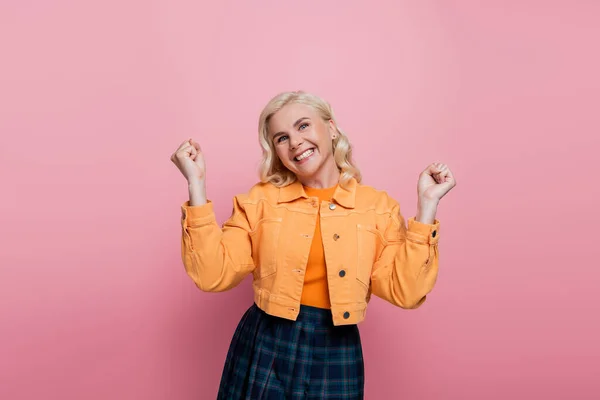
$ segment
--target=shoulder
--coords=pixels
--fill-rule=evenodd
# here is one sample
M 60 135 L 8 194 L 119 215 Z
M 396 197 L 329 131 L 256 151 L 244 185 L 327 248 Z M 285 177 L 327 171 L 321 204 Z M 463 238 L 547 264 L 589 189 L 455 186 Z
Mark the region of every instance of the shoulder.
M 356 188 L 356 206 L 368 208 L 374 207 L 381 212 L 392 212 L 394 208 L 400 207 L 398 203 L 393 197 L 392 198 L 386 190 L 377 189 L 368 185 L 358 184 Z
M 262 201 L 272 202 L 276 202 L 278 198 L 279 192 L 279 188 L 271 183 L 258 182 L 253 185 L 246 193 L 236 195 L 235 197 L 236 201 L 242 204 L 254 204 L 258 203 Z

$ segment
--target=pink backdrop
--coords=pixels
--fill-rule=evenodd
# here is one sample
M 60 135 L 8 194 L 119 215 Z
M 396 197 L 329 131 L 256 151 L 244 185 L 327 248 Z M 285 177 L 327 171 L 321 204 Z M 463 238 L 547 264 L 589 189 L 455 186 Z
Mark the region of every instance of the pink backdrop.
M 457 176 L 458 186 L 441 203 L 438 216 L 442 223 L 441 272 L 435 291 L 420 311 L 403 311 L 374 298 L 362 326 L 367 372 L 366 399 L 599 399 L 600 361 L 597 288 L 599 281 L 597 152 L 599 143 L 600 59 L 598 52 L 600 6 L 594 1 L 343 1 L 143 1 L 139 0 L 55 1 L 14 0 L 0 4 L 0 178 L 2 182 L 0 224 L 0 399 L 213 399 L 230 338 L 241 315 L 251 302 L 250 280 L 227 294 L 205 294 L 194 288 L 180 261 L 180 205 L 187 197 L 185 182 L 168 158 L 181 141 L 193 135 L 205 147 L 210 191 L 220 222 L 229 215 L 232 195 L 245 191 L 255 182 L 259 150 L 256 135 L 258 113 L 268 99 L 281 90 L 306 89 L 331 101 L 341 126 L 348 132 L 367 183 L 389 191 L 402 204 L 405 217 L 415 213 L 417 174 L 432 161 L 447 162 Z

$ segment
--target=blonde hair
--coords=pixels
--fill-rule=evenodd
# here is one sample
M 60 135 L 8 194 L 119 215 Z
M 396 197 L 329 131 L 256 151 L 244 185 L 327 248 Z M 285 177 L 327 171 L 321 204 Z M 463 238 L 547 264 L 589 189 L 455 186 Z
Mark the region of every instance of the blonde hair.
M 262 150 L 262 157 L 259 167 L 260 180 L 264 183 L 270 182 L 279 188 L 290 184 L 297 180 L 296 176 L 283 165 L 276 154 L 273 142 L 269 138 L 268 125 L 270 118 L 287 104 L 296 103 L 307 105 L 313 108 L 325 122 L 332 120 L 335 124 L 337 134 L 333 142 L 333 153 L 335 162 L 340 172 L 339 184 L 343 187 L 353 178 L 360 182 L 362 177 L 360 172 L 352 158 L 352 147 L 346 135 L 339 127 L 336 121 L 330 104 L 316 95 L 301 91 L 281 93 L 271 99 L 260 114 L 259 123 L 259 140 Z

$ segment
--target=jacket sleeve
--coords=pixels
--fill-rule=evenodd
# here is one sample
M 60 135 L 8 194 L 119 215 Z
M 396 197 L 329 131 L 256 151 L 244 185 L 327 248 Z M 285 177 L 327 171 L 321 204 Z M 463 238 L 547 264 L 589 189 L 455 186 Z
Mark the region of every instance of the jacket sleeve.
M 189 206 L 189 202 L 182 204 L 182 240 L 181 245 L 183 263 L 186 271 L 199 289 L 208 292 L 221 292 L 235 287 L 250 273 L 254 270 L 251 247 L 250 226 L 244 207 L 237 195 L 234 199 L 233 211 L 231 217 L 224 223 L 222 228 L 217 224 L 212 202 L 199 206 Z
M 426 300 L 426 296 L 433 288 L 437 279 L 439 258 L 438 248 L 439 234 L 439 222 L 436 218 L 433 224 L 426 224 L 416 221 L 414 217 L 408 220 L 408 230 L 400 211 L 399 204 L 394 201 L 388 222 L 384 234 L 384 245 L 380 255 L 373 267 L 371 279 L 372 293 L 377 296 L 399 307 L 410 309 L 418 308 Z

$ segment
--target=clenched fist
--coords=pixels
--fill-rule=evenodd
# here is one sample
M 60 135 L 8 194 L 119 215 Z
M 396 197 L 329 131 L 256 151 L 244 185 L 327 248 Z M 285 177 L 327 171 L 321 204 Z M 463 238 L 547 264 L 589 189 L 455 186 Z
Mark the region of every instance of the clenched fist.
M 190 139 L 183 142 L 175 152 L 171 156 L 171 160 L 177 167 L 189 183 L 193 182 L 204 181 L 206 173 L 206 169 L 204 157 L 199 144 Z
M 418 180 L 417 189 L 419 199 L 425 201 L 432 201 L 439 202 L 443 196 L 447 194 L 452 188 L 456 186 L 456 181 L 453 174 L 446 164 L 438 163 L 433 163 L 428 166 L 420 175 Z

